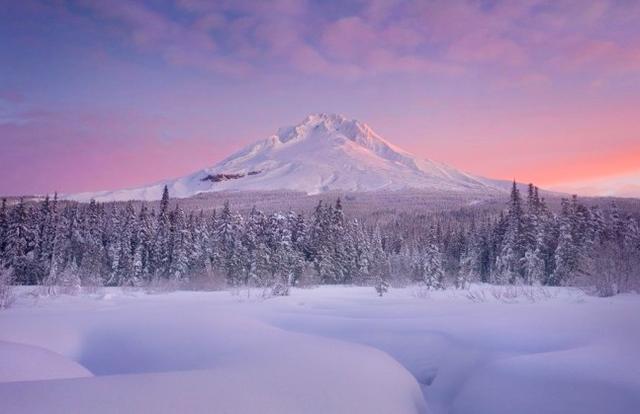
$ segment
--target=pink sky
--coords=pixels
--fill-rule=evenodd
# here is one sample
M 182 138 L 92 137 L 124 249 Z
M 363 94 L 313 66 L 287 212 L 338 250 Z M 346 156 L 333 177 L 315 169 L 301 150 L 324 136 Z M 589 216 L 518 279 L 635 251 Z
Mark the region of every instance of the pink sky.
M 240 147 L 274 133 L 278 127 L 296 123 L 312 112 L 335 112 L 364 121 L 387 139 L 417 155 L 446 162 L 466 171 L 490 177 L 532 182 L 541 186 L 589 194 L 640 196 L 640 27 L 640 3 L 632 0 L 486 1 L 277 1 L 273 2 L 176 0 L 152 1 L 28 0 L 17 2 L 0 0 L 0 177 L 0 194 L 72 192 L 130 187 L 182 175 L 215 163 Z

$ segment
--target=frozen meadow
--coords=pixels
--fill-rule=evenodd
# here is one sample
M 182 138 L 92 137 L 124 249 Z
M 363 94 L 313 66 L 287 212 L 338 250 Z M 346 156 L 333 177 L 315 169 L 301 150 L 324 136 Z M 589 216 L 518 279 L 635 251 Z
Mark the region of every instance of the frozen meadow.
M 137 412 L 296 413 L 640 413 L 640 296 L 631 293 L 608 298 L 589 297 L 576 289 L 508 287 L 472 285 L 470 290 L 426 292 L 417 288 L 392 289 L 383 297 L 377 297 L 372 287 L 326 286 L 310 289 L 293 289 L 288 297 L 261 298 L 260 292 L 178 292 L 154 294 L 111 288 L 89 295 L 48 297 L 31 294 L 31 288 L 21 287 L 13 307 L 0 313 L 0 411 L 15 413 Z

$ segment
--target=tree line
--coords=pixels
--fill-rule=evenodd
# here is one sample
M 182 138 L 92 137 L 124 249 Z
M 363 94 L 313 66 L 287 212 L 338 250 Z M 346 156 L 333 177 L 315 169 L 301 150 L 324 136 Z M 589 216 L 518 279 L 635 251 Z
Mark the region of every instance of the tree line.
M 235 213 L 227 202 L 221 210 L 210 213 L 185 211 L 177 204 L 171 208 L 166 187 L 157 211 L 144 204 L 137 208 L 131 203 L 59 203 L 56 197 L 35 204 L 22 202 L 9 207 L 4 200 L 0 209 L 0 268 L 16 284 L 47 286 L 51 289 L 108 286 L 142 286 L 164 283 L 187 286 L 208 281 L 232 287 L 259 286 L 275 295 L 287 295 L 291 286 L 302 284 L 353 284 L 374 286 L 381 296 L 390 286 L 419 282 L 432 290 L 453 285 L 461 289 L 473 282 L 559 286 L 578 285 L 594 288 L 603 296 L 637 288 L 639 284 L 640 231 L 635 217 L 623 217 L 614 203 L 607 209 L 585 206 L 575 197 L 563 201 L 559 212 L 551 212 L 535 186 L 529 185 L 525 199 L 514 182 L 508 204 L 502 213 L 453 211 L 430 214 L 400 214 L 389 220 L 381 220 L 374 215 L 346 217 L 340 200 L 330 204 L 320 202 L 310 214 L 290 212 L 266 214 L 256 209 L 246 214 Z

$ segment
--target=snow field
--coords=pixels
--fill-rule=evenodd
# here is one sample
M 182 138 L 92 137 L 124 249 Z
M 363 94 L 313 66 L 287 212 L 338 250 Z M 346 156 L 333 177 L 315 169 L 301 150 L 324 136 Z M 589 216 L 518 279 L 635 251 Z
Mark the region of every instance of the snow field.
M 38 345 L 64 355 L 63 360 L 86 370 L 79 371 L 76 379 L 41 381 L 46 375 L 30 370 L 27 352 L 14 355 L 19 362 L 4 369 L 13 372 L 14 379 L 36 381 L 0 383 L 0 399 L 6 409 L 13 413 L 46 411 L 50 413 L 94 412 L 103 413 L 143 412 L 238 413 L 353 413 L 362 411 L 372 413 L 420 413 L 427 412 L 418 383 L 398 362 L 379 350 L 342 341 L 285 331 L 244 315 L 235 315 L 234 307 L 240 306 L 226 294 L 175 293 L 152 296 L 129 297 L 119 294 L 107 299 L 64 297 L 41 300 L 37 308 L 26 307 L 10 310 L 0 315 L 1 339 L 22 341 L 26 350 Z M 42 360 L 42 369 L 62 378 L 73 377 L 70 368 L 52 358 Z M 55 326 L 55 333 L 45 333 L 45 326 Z M 11 381 L 11 372 L 7 372 L 4 379 Z M 90 371 L 95 377 L 85 378 Z
M 640 297 L 631 294 L 598 299 L 567 288 L 546 289 L 536 293 L 496 293 L 494 286 L 472 286 L 473 296 L 464 291 L 425 292 L 411 288 L 393 289 L 380 299 L 371 288 L 326 286 L 312 289 L 293 289 L 290 296 L 263 300 L 255 291 L 247 299 L 247 292 L 177 292 L 152 295 L 107 288 L 106 295 L 30 299 L 22 294 L 14 307 L 0 314 L 0 340 L 24 347 L 24 359 L 17 350 L 11 360 L 28 359 L 33 348 L 51 353 L 51 362 L 43 361 L 41 373 L 1 364 L 2 381 L 11 381 L 9 371 L 23 382 L 0 383 L 0 402 L 12 412 L 96 412 L 193 412 L 354 413 L 640 413 Z

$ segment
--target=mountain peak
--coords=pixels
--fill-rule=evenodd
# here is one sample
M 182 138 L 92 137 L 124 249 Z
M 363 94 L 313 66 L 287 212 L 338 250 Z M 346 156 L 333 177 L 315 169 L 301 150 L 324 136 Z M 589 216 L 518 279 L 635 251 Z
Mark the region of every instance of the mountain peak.
M 148 187 L 110 192 L 80 194 L 71 198 L 86 200 L 93 198 L 101 200 L 159 199 L 165 184 L 169 187 L 170 194 L 175 197 L 187 197 L 203 192 L 238 190 L 293 190 L 313 194 L 331 191 L 362 191 L 395 190 L 409 188 L 451 192 L 488 192 L 501 191 L 493 182 L 461 172 L 443 164 L 420 158 L 391 144 L 378 135 L 366 124 L 339 114 L 317 113 L 309 115 L 296 125 L 280 129 L 276 134 L 250 145 L 228 157 L 215 165 L 178 179 L 165 181 Z
M 356 120 L 350 119 L 343 115 L 334 113 L 316 113 L 308 115 L 302 122 L 301 125 L 315 125 L 319 123 L 323 123 L 329 125 L 338 124 L 350 121 L 351 122 L 357 122 Z
M 304 139 L 312 136 L 318 138 L 325 138 L 337 135 L 358 143 L 363 144 L 369 141 L 372 136 L 380 139 L 369 126 L 354 119 L 350 119 L 343 115 L 326 113 L 309 114 L 303 121 L 296 125 L 280 129 L 277 134 L 278 140 L 282 143 Z

